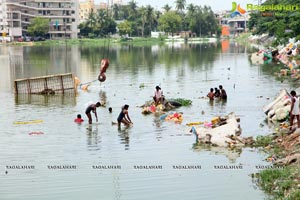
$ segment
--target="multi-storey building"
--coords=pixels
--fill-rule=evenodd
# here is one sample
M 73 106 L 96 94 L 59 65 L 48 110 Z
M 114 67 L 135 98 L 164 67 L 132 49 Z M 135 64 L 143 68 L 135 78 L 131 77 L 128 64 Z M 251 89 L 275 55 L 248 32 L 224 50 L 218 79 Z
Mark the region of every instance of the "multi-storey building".
M 78 0 L 16 0 L 2 0 L 1 5 L 3 18 L 2 23 L 3 29 L 7 31 L 9 35 L 14 38 L 20 37 L 22 35 L 26 35 L 28 26 L 35 17 L 39 17 L 49 19 L 49 29 L 48 33 L 51 38 L 77 38 L 78 31 L 79 16 L 78 18 L 79 5 Z
M 96 11 L 96 9 L 95 5 L 94 0 L 88 0 L 84 2 L 80 2 L 79 8 L 80 8 L 79 12 L 80 18 L 80 23 L 86 21 L 86 19 L 88 19 L 89 14 L 92 12 Z
M 80 9 L 79 13 L 80 23 L 83 22 L 85 22 L 88 18 L 90 13 L 92 12 L 96 12 L 101 9 L 104 10 L 110 9 L 110 5 L 111 6 L 115 4 L 122 5 L 122 0 L 100 0 L 103 1 L 98 4 L 95 4 L 95 1 L 93 0 L 86 0 L 82 2 L 81 1 L 79 7 Z
M 8 26 L 6 18 L 7 18 L 6 9 L 6 7 L 3 0 L 0 0 L 0 30 L 1 36 L 4 35 L 6 35 L 8 32 L 7 26 Z

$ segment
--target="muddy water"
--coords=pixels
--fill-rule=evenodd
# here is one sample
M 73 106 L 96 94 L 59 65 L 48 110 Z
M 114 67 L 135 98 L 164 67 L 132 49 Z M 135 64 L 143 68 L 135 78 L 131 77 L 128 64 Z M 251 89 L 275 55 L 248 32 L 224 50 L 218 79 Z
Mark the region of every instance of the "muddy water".
M 189 134 L 189 129 L 184 124 L 188 122 L 209 120 L 216 115 L 224 115 L 233 111 L 241 118 L 242 136 L 255 136 L 268 133 L 268 128 L 264 121 L 263 106 L 283 87 L 290 89 L 289 83 L 277 81 L 270 71 L 262 66 L 251 65 L 248 55 L 253 50 L 233 43 L 228 46 L 217 44 L 170 44 L 162 46 L 122 46 L 106 48 L 93 46 L 19 47 L 1 47 L 0 100 L 1 98 L 0 121 L 0 191 L 1 199 L 92 199 L 212 199 L 264 199 L 265 195 L 257 188 L 249 175 L 258 171 L 256 165 L 265 165 L 265 155 L 254 149 L 249 148 L 233 150 L 195 145 L 195 137 Z M 79 90 L 79 95 L 56 95 L 52 96 L 26 95 L 15 96 L 13 92 L 13 79 L 72 72 L 84 83 L 95 80 L 99 71 L 100 59 L 106 55 L 109 57 L 111 63 L 106 73 L 107 79 L 104 83 L 93 82 L 87 91 Z M 151 99 L 156 85 L 160 85 L 167 98 L 187 98 L 193 101 L 192 106 L 180 108 L 176 111 L 183 112 L 184 121 L 181 125 L 170 122 L 161 122 L 158 117 L 142 115 L 139 106 Z M 134 124 L 133 128 L 119 130 L 110 123 L 116 119 L 123 104 L 129 104 L 129 114 Z M 99 122 L 88 129 L 87 120 L 84 111 L 88 103 L 99 101 L 106 101 L 106 107 L 98 108 Z M 229 98 L 226 103 L 215 101 L 213 105 L 201 97 L 206 96 L 210 88 L 222 84 L 226 90 Z M 72 122 L 79 112 L 85 120 L 80 126 Z M 15 121 L 43 120 L 42 122 L 29 124 L 14 124 Z M 195 165 L 198 169 L 175 169 L 174 166 Z M 93 169 L 99 165 L 114 165 L 115 169 Z M 153 165 L 159 169 L 136 169 L 135 166 L 148 166 Z M 53 166 L 72 166 L 77 169 L 53 169 Z M 13 169 L 30 165 L 33 169 Z M 232 169 L 219 169 L 237 166 L 243 167 Z M 114 112 L 108 113 L 108 107 L 112 107 Z M 32 132 L 42 132 L 43 134 L 29 134 Z

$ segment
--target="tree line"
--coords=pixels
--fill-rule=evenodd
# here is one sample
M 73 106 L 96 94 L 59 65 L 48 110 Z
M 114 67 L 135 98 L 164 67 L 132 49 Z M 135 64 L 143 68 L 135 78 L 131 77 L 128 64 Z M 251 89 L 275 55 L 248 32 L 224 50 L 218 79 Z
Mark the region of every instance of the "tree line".
M 127 5 L 121 5 L 115 4 L 110 7 L 110 9 L 93 11 L 90 12 L 86 21 L 79 25 L 80 35 L 84 37 L 105 37 L 109 34 L 114 34 L 118 31 L 119 35 L 124 35 L 144 37 L 150 36 L 152 31 L 162 31 L 167 33 L 173 35 L 181 31 L 190 31 L 198 36 L 210 36 L 214 34 L 219 35 L 221 31 L 214 13 L 210 6 L 200 6 L 192 4 L 186 5 L 186 0 L 175 0 L 175 7 L 173 8 L 167 4 L 162 7 L 163 11 L 156 10 L 150 5 L 139 7 L 135 1 L 131 0 Z
M 300 40 L 300 28 L 299 24 L 300 20 L 300 0 L 267 0 L 261 5 L 273 5 L 271 4 L 278 5 L 298 5 L 298 10 L 290 10 L 258 11 L 252 12 L 250 15 L 250 19 L 248 23 L 248 28 L 255 34 L 261 34 L 266 33 L 270 35 L 275 37 L 274 45 L 287 43 L 289 38 L 296 38 L 296 40 Z

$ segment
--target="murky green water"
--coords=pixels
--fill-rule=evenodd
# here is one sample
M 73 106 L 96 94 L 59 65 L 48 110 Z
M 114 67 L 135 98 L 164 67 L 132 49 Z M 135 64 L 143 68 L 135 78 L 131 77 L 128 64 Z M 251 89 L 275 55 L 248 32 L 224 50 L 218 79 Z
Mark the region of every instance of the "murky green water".
M 163 46 L 126 46 L 109 48 L 80 46 L 40 47 L 0 47 L 0 59 L 2 72 L 0 76 L 0 97 L 2 105 L 0 111 L 0 199 L 65 199 L 88 199 L 92 200 L 101 199 L 219 199 L 227 200 L 238 199 L 264 199 L 265 195 L 256 186 L 249 175 L 258 171 L 257 165 L 267 165 L 264 160 L 265 156 L 254 149 L 249 148 L 233 151 L 216 147 L 210 148 L 195 146 L 195 139 L 184 124 L 188 122 L 209 120 L 216 115 L 222 115 L 233 111 L 241 117 L 242 136 L 255 136 L 268 133 L 267 125 L 260 127 L 265 117 L 261 109 L 268 101 L 266 97 L 272 97 L 283 87 L 290 89 L 290 85 L 275 80 L 270 69 L 251 65 L 248 58 L 251 49 L 232 43 L 228 49 L 222 49 L 221 44 L 171 44 Z M 13 92 L 13 79 L 72 72 L 84 82 L 95 80 L 98 76 L 100 60 L 108 53 L 111 64 L 106 74 L 108 80 L 101 84 L 94 82 L 87 92 L 80 90 L 78 95 L 31 96 L 23 95 L 15 96 Z M 158 117 L 142 115 L 140 106 L 153 95 L 154 87 L 160 84 L 166 96 L 170 98 L 179 97 L 193 100 L 192 107 L 183 107 L 177 110 L 183 112 L 184 120 L 181 125 L 170 122 L 161 122 Z M 87 130 L 87 121 L 84 111 L 88 102 L 94 102 L 106 99 L 107 108 L 98 108 L 99 124 L 93 125 L 91 131 Z M 132 128 L 118 131 L 116 126 L 111 126 L 111 121 L 115 121 L 123 104 L 130 104 L 129 113 L 134 124 Z M 208 94 L 209 88 L 218 86 L 223 85 L 229 95 L 226 105 L 217 101 L 211 106 L 207 99 L 199 98 Z M 77 165 L 75 170 L 56 170 L 47 168 L 54 165 Z M 119 165 L 121 169 L 101 170 L 93 169 L 93 165 Z M 173 165 L 199 165 L 202 169 L 186 170 L 174 169 Z M 43 120 L 43 123 L 14 125 L 14 121 L 28 121 L 30 120 Z M 74 124 L 73 120 L 78 113 L 83 115 L 85 122 L 81 125 Z M 134 166 L 151 165 L 161 166 L 163 169 L 135 169 Z M 216 169 L 215 166 L 234 166 L 242 164 L 243 169 Z M 36 169 L 6 169 L 14 165 L 20 166 L 31 165 Z M 44 132 L 40 135 L 30 135 L 31 132 Z M 113 113 L 108 113 L 108 107 L 113 107 Z M 141 83 L 146 87 L 140 88 Z

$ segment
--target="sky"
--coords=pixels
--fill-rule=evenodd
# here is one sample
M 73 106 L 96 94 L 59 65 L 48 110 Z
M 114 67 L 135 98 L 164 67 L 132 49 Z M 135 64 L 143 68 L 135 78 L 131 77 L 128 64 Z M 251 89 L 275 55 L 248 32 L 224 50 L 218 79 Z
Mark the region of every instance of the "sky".
M 209 5 L 212 9 L 213 11 L 230 10 L 231 10 L 232 2 L 234 1 L 238 4 L 240 4 L 242 8 L 246 8 L 246 4 L 257 4 L 258 0 L 186 0 L 186 5 L 191 4 L 204 6 L 205 5 Z M 140 8 L 140 6 L 143 6 L 150 5 L 156 9 L 161 10 L 162 7 L 167 4 L 173 8 L 171 9 L 175 9 L 175 1 L 177 0 L 134 0 Z M 96 5 L 100 3 L 98 2 L 107 2 L 107 0 L 95 0 Z M 128 2 L 131 0 L 123 0 L 123 2 Z M 108 1 L 111 2 L 111 0 Z

